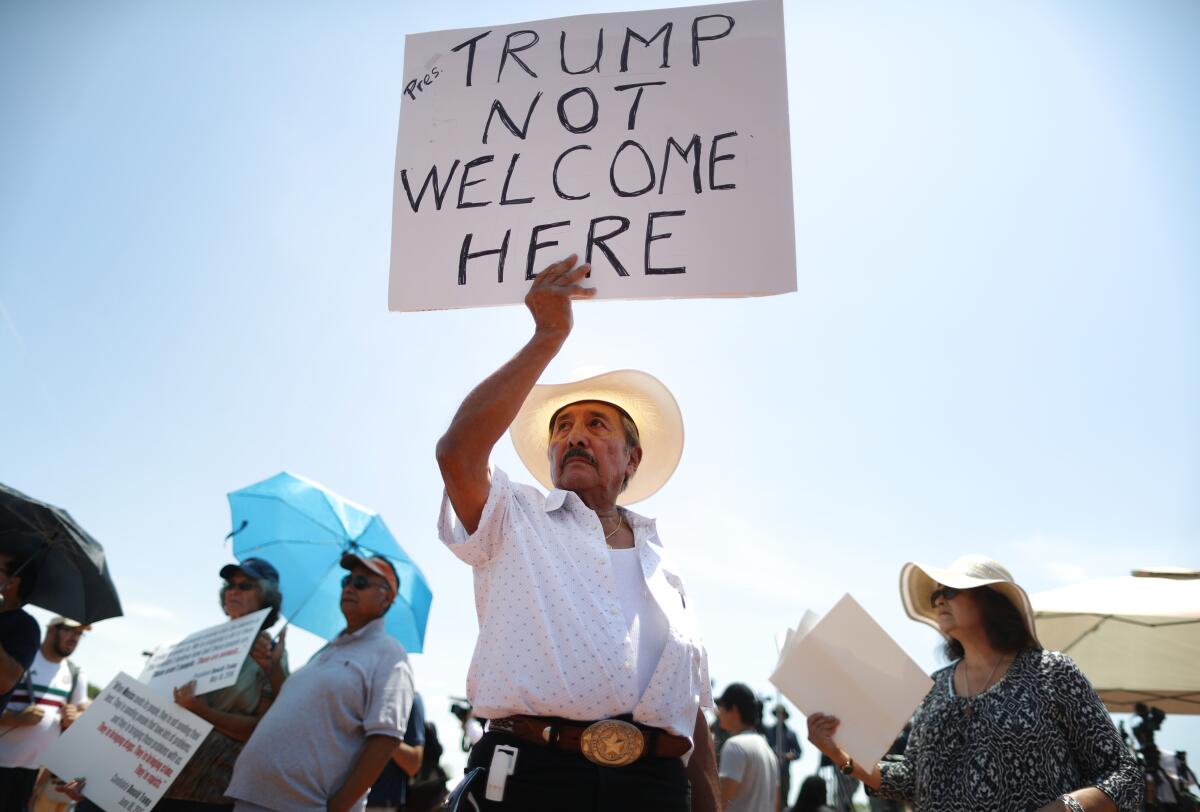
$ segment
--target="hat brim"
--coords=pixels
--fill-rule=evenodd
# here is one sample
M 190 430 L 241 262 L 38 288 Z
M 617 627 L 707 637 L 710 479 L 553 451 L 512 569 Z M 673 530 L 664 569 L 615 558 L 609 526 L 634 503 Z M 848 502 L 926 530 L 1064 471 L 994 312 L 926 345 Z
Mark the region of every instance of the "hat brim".
M 1032 607 L 1026 591 L 1014 582 L 1003 579 L 978 578 L 957 571 L 910 562 L 902 568 L 900 576 L 900 591 L 905 611 L 911 619 L 928 625 L 940 631 L 936 610 L 930 605 L 930 597 L 939 584 L 960 589 L 970 589 L 987 586 L 1003 594 L 1020 612 L 1032 638 L 1039 645 Z
M 681 411 L 674 397 L 662 382 L 647 373 L 636 370 L 618 370 L 571 383 L 534 386 L 510 427 L 510 435 L 518 456 L 537 481 L 549 490 L 554 488 L 548 455 L 550 420 L 557 411 L 568 404 L 584 401 L 599 401 L 614 404 L 626 412 L 638 428 L 643 455 L 637 471 L 616 501 L 621 505 L 629 505 L 645 499 L 657 492 L 669 479 L 676 469 L 682 454 L 684 435 Z
M 385 579 L 389 584 L 394 594 L 398 593 L 399 585 L 398 576 L 392 563 L 384 564 L 381 560 L 387 558 L 379 555 L 378 559 L 364 557 L 353 552 L 345 552 L 340 559 L 340 567 L 347 570 L 351 570 L 356 566 L 360 566 Z

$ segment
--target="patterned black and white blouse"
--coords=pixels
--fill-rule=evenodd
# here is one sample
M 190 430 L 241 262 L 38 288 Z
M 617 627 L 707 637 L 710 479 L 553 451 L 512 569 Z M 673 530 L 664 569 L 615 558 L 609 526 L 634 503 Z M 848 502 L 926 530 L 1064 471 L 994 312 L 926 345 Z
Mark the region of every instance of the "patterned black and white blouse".
M 1030 649 L 1018 653 L 1004 678 L 984 693 L 967 699 L 956 695 L 953 685 L 954 664 L 935 673 L 933 687 L 915 713 L 907 750 L 902 758 L 881 763 L 882 787 L 874 794 L 912 803 L 916 812 L 1031 812 L 1070 791 L 1095 786 L 1112 798 L 1120 812 L 1141 809 L 1144 789 L 1140 768 L 1122 740 L 1091 684 L 1066 654 Z

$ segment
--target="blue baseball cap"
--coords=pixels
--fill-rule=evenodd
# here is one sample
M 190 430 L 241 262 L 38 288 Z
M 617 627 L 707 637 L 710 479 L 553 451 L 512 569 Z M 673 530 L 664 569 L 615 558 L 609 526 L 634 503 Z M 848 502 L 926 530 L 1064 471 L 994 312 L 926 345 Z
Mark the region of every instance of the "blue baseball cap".
M 275 567 L 263 559 L 255 557 L 250 557 L 238 563 L 225 565 L 219 572 L 220 577 L 227 580 L 235 574 L 239 572 L 257 580 L 268 580 L 279 584 L 279 574 Z

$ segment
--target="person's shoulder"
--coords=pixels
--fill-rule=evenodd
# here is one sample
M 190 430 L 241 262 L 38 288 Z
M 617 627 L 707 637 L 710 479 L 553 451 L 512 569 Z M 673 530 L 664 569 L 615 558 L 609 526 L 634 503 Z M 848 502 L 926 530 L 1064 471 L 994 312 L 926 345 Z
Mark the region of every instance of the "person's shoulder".
M 411 666 L 406 648 L 397 640 L 389 634 L 384 633 L 376 651 L 381 659 L 385 660 L 391 667 L 402 666 L 411 672 Z
M 1018 656 L 1023 658 L 1027 668 L 1033 673 L 1053 684 L 1071 683 L 1086 678 L 1076 662 L 1068 655 L 1062 652 L 1040 649 L 1027 649 Z
M 1078 667 L 1070 656 L 1061 652 L 1044 649 L 1026 649 L 1018 654 L 1018 658 L 1023 660 L 1027 665 L 1040 672 L 1055 673 L 1061 673 L 1073 671 L 1077 671 Z
M 16 618 L 14 618 L 15 624 L 18 624 L 21 629 L 25 631 L 32 631 L 33 634 L 40 636 L 40 627 L 36 619 L 28 612 L 23 607 L 14 611 Z
M 539 488 L 533 485 L 511 479 L 505 471 L 497 466 L 493 466 L 490 472 L 492 489 L 498 488 L 501 494 L 506 494 L 511 498 L 527 503 L 544 507 L 547 497 Z
M 722 753 L 727 749 L 731 748 L 741 753 L 745 753 L 748 746 L 748 740 L 745 733 L 738 733 L 727 738 L 722 746 Z
M 23 608 L 18 608 L 5 612 L 0 612 L 0 631 L 8 640 L 19 640 L 23 638 L 35 638 L 40 645 L 41 632 L 39 624 L 35 618 Z

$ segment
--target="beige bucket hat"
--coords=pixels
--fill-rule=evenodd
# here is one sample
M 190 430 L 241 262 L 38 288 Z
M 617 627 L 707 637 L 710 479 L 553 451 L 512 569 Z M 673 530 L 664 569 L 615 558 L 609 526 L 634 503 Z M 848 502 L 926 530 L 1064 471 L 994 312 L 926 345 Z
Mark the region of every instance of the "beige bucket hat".
M 519 457 L 538 482 L 548 489 L 553 489 L 548 451 L 551 418 L 562 406 L 581 401 L 602 401 L 616 405 L 630 416 L 638 428 L 643 454 L 638 470 L 616 501 L 621 505 L 629 505 L 648 498 L 663 486 L 676 469 L 682 454 L 684 435 L 681 411 L 673 395 L 661 381 L 646 372 L 627 369 L 609 372 L 569 383 L 534 386 L 510 427 L 510 435 Z
M 1038 640 L 1032 607 L 1027 594 L 1023 588 L 1016 584 L 1010 572 L 996 561 L 981 555 L 972 554 L 960 557 L 947 567 L 942 568 L 911 562 L 905 564 L 900 573 L 901 598 L 906 612 L 910 618 L 938 629 L 937 614 L 930 604 L 930 597 L 939 584 L 960 589 L 988 586 L 1004 595 L 1020 612 L 1033 639 Z

